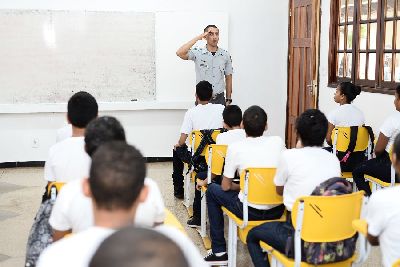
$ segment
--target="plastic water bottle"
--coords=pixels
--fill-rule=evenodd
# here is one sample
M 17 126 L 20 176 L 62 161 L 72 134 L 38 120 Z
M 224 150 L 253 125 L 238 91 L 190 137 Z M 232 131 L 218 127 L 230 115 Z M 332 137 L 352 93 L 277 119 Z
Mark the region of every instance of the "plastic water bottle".
M 51 192 L 50 197 L 51 195 L 51 200 L 55 201 L 56 199 L 57 191 L 55 187 L 53 187 L 55 186 L 51 187 Z

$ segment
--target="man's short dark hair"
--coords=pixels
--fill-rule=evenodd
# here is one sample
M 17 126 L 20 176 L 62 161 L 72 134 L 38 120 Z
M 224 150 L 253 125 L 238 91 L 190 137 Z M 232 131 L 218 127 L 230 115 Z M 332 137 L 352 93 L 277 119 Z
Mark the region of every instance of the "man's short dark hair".
M 200 81 L 196 86 L 196 94 L 200 101 L 208 101 L 211 99 L 213 90 L 212 87 L 212 85 L 207 81 Z
M 399 84 L 396 88 L 396 92 L 399 97 L 400 95 L 400 86 Z
M 255 105 L 250 107 L 243 113 L 243 123 L 244 129 L 247 135 L 251 137 L 257 137 L 262 136 L 265 130 L 267 123 L 267 116 L 266 112 L 260 107 Z
M 145 160 L 140 152 L 134 147 L 123 142 L 117 141 L 111 141 L 99 147 L 92 157 L 92 161 L 89 181 L 91 192 L 97 207 L 103 209 L 110 211 L 120 209 L 127 210 L 131 208 L 136 201 L 144 185 L 144 181 L 146 174 L 146 169 Z
M 315 109 L 309 109 L 304 112 L 297 118 L 295 126 L 297 133 L 298 137 L 301 139 L 303 146 L 307 147 L 310 146 L 322 146 L 326 137 L 327 132 L 328 128 L 328 123 L 327 119 L 323 113 L 319 110 Z
M 173 241 L 163 234 L 151 229 L 128 227 L 114 233 L 102 242 L 90 262 L 88 267 L 107 267 L 111 266 L 126 267 L 167 267 L 171 266 L 178 267 L 188 267 L 189 265 L 180 247 Z
M 87 126 L 85 130 L 85 145 L 86 151 L 91 157 L 99 146 L 107 142 L 114 141 L 121 141 L 126 142 L 126 138 L 124 129 L 120 123 L 116 118 L 109 116 L 105 116 L 94 119 Z
M 223 113 L 223 117 L 224 123 L 228 125 L 230 127 L 235 127 L 240 126 L 242 119 L 242 112 L 239 106 L 235 105 L 229 105 L 224 109 Z
M 81 128 L 85 128 L 90 121 L 97 117 L 98 113 L 98 105 L 96 100 L 91 94 L 81 91 L 76 93 L 69 99 L 68 104 L 68 113 L 67 115 L 70 122 L 74 127 Z
M 214 28 L 218 29 L 219 28 L 215 25 L 208 25 L 204 28 L 204 32 L 206 32 L 210 29 L 208 28 Z

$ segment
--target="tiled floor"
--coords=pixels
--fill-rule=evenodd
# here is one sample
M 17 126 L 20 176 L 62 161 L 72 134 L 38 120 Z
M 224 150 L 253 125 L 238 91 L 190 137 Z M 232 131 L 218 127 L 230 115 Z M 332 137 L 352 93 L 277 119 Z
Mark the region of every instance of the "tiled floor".
M 23 266 L 24 262 L 26 241 L 34 217 L 40 203 L 42 193 L 45 183 L 43 179 L 43 168 L 15 168 L 13 169 L 0 169 L 0 267 L 10 267 Z M 184 226 L 188 218 L 186 211 L 180 200 L 176 200 L 173 196 L 172 183 L 170 176 L 172 167 L 170 163 L 153 163 L 148 165 L 148 176 L 156 180 L 161 190 L 166 206 L 176 215 Z M 245 246 L 238 242 L 237 266 L 252 266 L 251 261 Z M 380 266 L 380 254 L 379 249 L 374 248 L 371 253 L 367 263 L 362 266 Z M 189 236 L 198 246 L 202 254 L 206 254 L 201 241 L 197 232 L 191 228 L 185 227 Z

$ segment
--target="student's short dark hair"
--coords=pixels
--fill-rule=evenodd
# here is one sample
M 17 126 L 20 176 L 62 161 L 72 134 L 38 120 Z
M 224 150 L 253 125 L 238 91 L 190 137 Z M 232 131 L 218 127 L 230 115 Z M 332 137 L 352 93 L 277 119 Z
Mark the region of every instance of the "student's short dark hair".
M 396 90 L 397 95 L 400 96 L 400 85 L 397 85 Z
M 96 100 L 91 94 L 81 91 L 76 93 L 69 99 L 68 104 L 68 113 L 67 115 L 70 122 L 74 127 L 81 128 L 85 128 L 90 121 L 97 117 L 98 113 L 98 105 Z
M 235 105 L 229 105 L 227 106 L 226 106 L 223 112 L 223 119 L 225 123 L 226 124 L 230 127 L 233 127 L 240 126 L 242 119 L 242 112 L 239 106 Z
M 117 141 L 112 141 L 100 146 L 92 156 L 92 161 L 89 181 L 91 192 L 97 207 L 103 209 L 110 211 L 120 209 L 127 210 L 131 208 L 137 199 L 144 185 L 144 181 L 146 174 L 146 169 L 145 160 L 140 152 L 134 147 L 123 142 Z
M 396 155 L 397 161 L 400 162 L 400 134 L 398 134 L 395 138 L 393 145 L 392 153 Z
M 303 146 L 307 147 L 312 146 L 322 146 L 326 137 L 327 132 L 328 128 L 328 123 L 327 119 L 323 113 L 319 110 L 315 109 L 309 109 L 304 112 L 297 118 L 295 126 L 298 136 L 301 139 Z
M 212 85 L 207 81 L 200 81 L 196 86 L 196 94 L 200 101 L 208 101 L 211 99 L 213 90 L 212 87 Z
M 244 129 L 247 135 L 251 137 L 257 137 L 262 136 L 265 130 L 267 123 L 267 113 L 261 107 L 254 105 L 250 107 L 243 113 L 243 123 Z
M 361 92 L 361 87 L 353 84 L 354 83 L 348 82 L 341 82 L 339 85 L 339 89 L 341 93 L 345 95 L 347 100 L 347 103 L 351 103 Z
M 85 130 L 85 145 L 86 151 L 91 157 L 99 146 L 107 142 L 114 141 L 121 141 L 126 142 L 126 138 L 124 129 L 120 122 L 116 118 L 109 116 L 105 116 L 94 119 L 87 126 Z
M 188 267 L 189 265 L 180 247 L 172 240 L 163 234 L 152 229 L 128 227 L 114 233 L 103 241 L 97 250 L 90 262 L 88 267 L 106 267 L 110 266 L 127 267 L 167 267 L 171 266 L 178 267 Z
M 219 28 L 215 25 L 208 25 L 204 28 L 204 32 L 207 32 L 209 28 L 214 28 L 218 29 Z

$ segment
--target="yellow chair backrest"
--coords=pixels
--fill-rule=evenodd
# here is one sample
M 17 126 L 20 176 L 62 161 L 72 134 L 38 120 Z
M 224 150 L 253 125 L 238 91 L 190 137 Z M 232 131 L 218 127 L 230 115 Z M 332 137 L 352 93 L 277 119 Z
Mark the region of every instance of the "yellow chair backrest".
M 47 194 L 48 198 L 51 198 L 52 196 L 52 188 L 54 188 L 55 192 L 54 192 L 56 197 L 57 196 L 59 192 L 64 185 L 66 183 L 62 182 L 50 182 L 47 186 Z
M 293 226 L 296 228 L 298 210 L 301 201 L 304 201 L 304 211 L 301 235 L 302 240 L 310 242 L 334 242 L 352 237 L 357 232 L 352 226 L 353 220 L 359 219 L 362 206 L 363 190 L 355 193 L 335 196 L 306 196 L 297 199 L 293 207 L 291 215 Z
M 207 148 L 206 151 L 205 158 L 207 163 L 211 168 L 211 173 L 212 173 L 216 175 L 221 175 L 222 173 L 223 168 L 225 160 L 228 145 L 219 145 L 213 144 L 208 146 L 208 150 Z M 211 160 L 210 157 L 210 153 L 211 155 Z
M 349 127 L 335 127 L 333 131 L 332 132 L 332 141 L 333 145 L 336 141 L 336 150 L 342 152 L 346 152 L 348 148 L 350 142 L 350 138 L 351 128 Z M 369 144 L 369 134 L 366 128 L 365 127 L 359 126 L 358 128 L 356 145 L 354 150 L 355 152 L 360 151 L 364 151 L 368 148 Z M 337 134 L 337 141 L 336 138 L 336 132 Z
M 192 148 L 193 148 L 192 153 L 194 153 L 197 149 L 203 137 L 203 135 L 200 130 L 194 130 L 196 131 L 192 131 L 192 132 L 190 135 L 189 143 Z M 211 136 L 215 142 L 218 135 L 220 132 L 220 130 L 215 130 Z M 204 156 L 206 152 L 206 150 L 205 148 L 201 154 L 203 156 Z
M 165 210 L 165 217 L 164 224 L 172 227 L 176 228 L 182 232 L 186 234 L 186 233 L 183 226 L 182 225 L 176 217 L 170 210 L 166 209 Z
M 273 181 L 276 172 L 276 168 L 248 168 L 241 172 L 240 183 L 240 188 L 243 194 L 246 195 L 245 188 L 246 175 L 248 179 L 248 186 L 247 201 L 253 204 L 266 205 L 280 204 L 283 203 L 283 198 L 276 193 L 276 187 Z
M 398 260 L 394 263 L 393 262 L 393 267 L 400 267 L 400 259 Z

